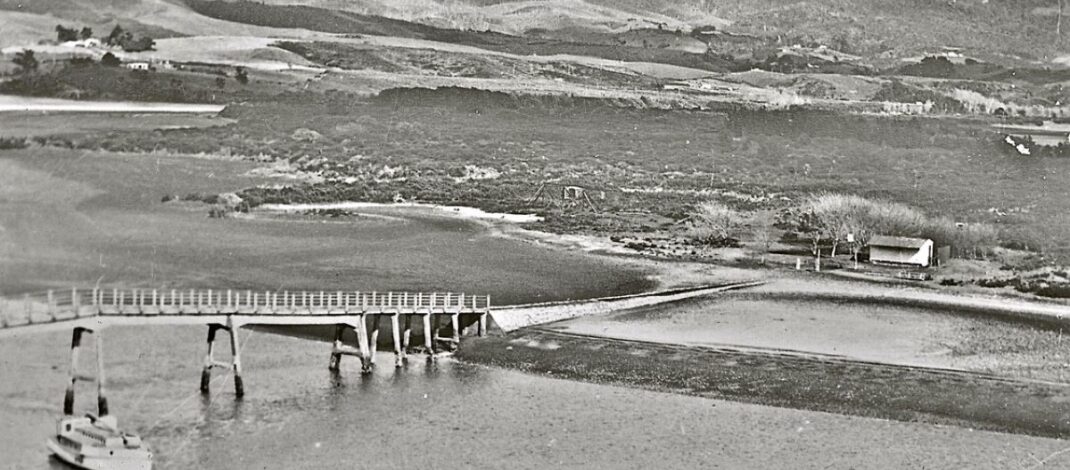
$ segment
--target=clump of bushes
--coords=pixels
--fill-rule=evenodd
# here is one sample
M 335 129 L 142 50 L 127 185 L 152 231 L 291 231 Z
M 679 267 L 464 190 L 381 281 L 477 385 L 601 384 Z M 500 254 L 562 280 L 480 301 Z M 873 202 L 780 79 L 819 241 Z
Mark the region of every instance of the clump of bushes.
M 19 149 L 23 149 L 29 147 L 29 142 L 24 138 L 12 137 L 8 138 L 4 137 L 0 137 L 0 150 Z
M 740 245 L 737 237 L 746 223 L 746 217 L 738 211 L 718 201 L 707 201 L 699 204 L 691 215 L 690 224 L 686 236 L 696 243 L 718 247 L 734 247 Z
M 857 254 L 873 235 L 881 235 L 913 237 L 933 239 L 935 246 L 950 245 L 954 254 L 961 257 L 984 258 L 998 245 L 998 231 L 989 225 L 981 224 L 960 224 L 943 217 L 932 217 L 910 206 L 890 201 L 869 199 L 861 196 L 835 193 L 824 193 L 811 196 L 804 200 L 799 211 L 800 215 L 797 227 L 816 247 L 823 243 L 831 244 L 833 256 L 839 245 L 847 243 L 848 235 L 854 238 L 849 247 Z

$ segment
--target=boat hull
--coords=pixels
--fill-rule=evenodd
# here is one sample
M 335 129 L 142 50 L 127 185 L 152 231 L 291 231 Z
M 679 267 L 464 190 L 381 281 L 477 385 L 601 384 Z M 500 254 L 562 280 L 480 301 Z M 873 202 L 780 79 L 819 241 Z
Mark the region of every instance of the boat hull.
M 151 470 L 152 466 L 151 459 L 98 457 L 81 455 L 70 449 L 61 445 L 54 439 L 49 439 L 46 443 L 47 448 L 51 451 L 56 458 L 75 468 L 89 470 Z

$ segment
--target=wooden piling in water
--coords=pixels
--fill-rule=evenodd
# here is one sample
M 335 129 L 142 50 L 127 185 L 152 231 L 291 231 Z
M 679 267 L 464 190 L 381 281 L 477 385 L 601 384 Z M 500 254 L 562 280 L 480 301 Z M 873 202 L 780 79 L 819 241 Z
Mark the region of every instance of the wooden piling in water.
M 459 319 L 460 315 L 459 313 L 451 313 L 450 316 L 452 335 L 452 344 L 451 346 L 452 350 L 456 350 L 460 344 L 460 323 Z
M 395 367 L 402 367 L 404 359 L 401 342 L 399 327 L 399 313 L 395 313 L 390 316 L 392 337 L 395 357 Z
M 98 415 L 102 417 L 109 415 L 109 410 L 108 403 L 105 392 L 105 382 L 106 384 L 103 347 L 103 339 L 102 330 L 98 329 L 94 331 L 94 340 L 96 352 L 97 371 L 96 376 L 98 399 Z
M 362 373 L 370 373 L 372 366 L 370 359 L 370 355 L 368 335 L 366 325 L 367 323 L 366 314 L 361 314 L 358 316 L 359 320 L 356 325 L 350 325 L 354 328 L 357 335 L 362 367 Z
M 101 330 L 96 331 L 76 326 L 73 331 L 70 358 L 70 376 L 64 396 L 64 415 L 73 415 L 75 398 L 75 385 L 80 380 L 94 380 L 97 385 L 97 407 L 99 416 L 106 416 L 110 413 L 106 396 L 103 345 Z M 96 355 L 96 376 L 83 375 L 78 370 L 78 358 L 85 332 L 95 333 L 94 344 Z
M 240 348 L 238 336 L 239 325 L 235 324 L 232 318 L 228 316 L 228 328 L 230 335 L 230 342 L 232 354 L 232 365 L 233 369 L 235 390 L 236 396 L 240 398 L 244 395 L 244 390 L 243 381 L 241 373 Z
M 336 372 L 340 370 L 340 363 L 344 344 L 342 340 L 345 328 L 345 325 L 335 325 L 335 333 L 333 346 L 329 364 L 329 370 Z
M 214 343 L 217 331 L 222 326 L 210 323 L 207 338 L 207 351 L 204 362 L 201 378 L 200 389 L 203 394 L 207 394 L 210 393 L 211 370 L 215 364 L 213 354 Z
M 424 339 L 426 352 L 430 360 L 434 355 L 434 333 L 431 327 L 431 321 L 430 316 L 433 315 L 429 313 L 423 315 L 422 321 L 423 319 Z
M 383 315 L 374 315 L 372 321 L 371 336 L 370 334 L 369 362 L 373 365 L 375 364 L 377 353 L 377 347 L 380 328 L 380 320 Z
M 69 381 L 66 390 L 64 400 L 64 415 L 72 416 L 75 396 L 75 386 L 78 374 L 77 366 L 82 339 L 85 329 L 77 326 L 73 331 L 70 355 Z
M 402 336 L 402 354 L 406 356 L 410 351 L 411 327 L 412 320 L 413 314 L 409 314 L 405 315 L 404 328 Z

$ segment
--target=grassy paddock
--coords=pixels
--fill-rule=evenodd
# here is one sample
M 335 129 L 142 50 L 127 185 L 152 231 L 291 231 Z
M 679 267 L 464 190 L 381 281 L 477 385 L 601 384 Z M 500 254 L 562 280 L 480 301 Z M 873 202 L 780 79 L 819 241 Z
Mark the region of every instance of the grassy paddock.
M 710 112 L 637 110 L 607 106 L 593 99 L 515 97 L 499 93 L 441 89 L 436 92 L 397 90 L 379 99 L 365 100 L 340 94 L 279 96 L 278 102 L 251 102 L 229 106 L 226 115 L 239 123 L 221 128 L 116 133 L 92 136 L 78 146 L 122 151 L 167 150 L 179 152 L 260 156 L 293 162 L 300 168 L 327 177 L 327 182 L 278 190 L 261 190 L 261 198 L 299 202 L 353 198 L 388 199 L 399 193 L 408 199 L 470 205 L 498 210 L 536 210 L 550 215 L 545 228 L 557 231 L 653 230 L 663 226 L 628 214 L 641 213 L 662 216 L 665 224 L 681 220 L 697 203 L 715 197 L 741 209 L 788 207 L 808 194 L 830 191 L 907 204 L 938 220 L 991 224 L 1006 233 L 1065 257 L 1070 254 L 1070 244 L 1061 241 L 1070 230 L 1070 159 L 1015 157 L 1000 151 L 997 136 L 983 122 L 905 117 L 846 116 L 819 112 Z M 562 201 L 527 203 L 543 181 L 582 184 L 595 194 L 600 214 Z M 458 180 L 467 165 L 497 169 L 498 177 L 483 180 Z

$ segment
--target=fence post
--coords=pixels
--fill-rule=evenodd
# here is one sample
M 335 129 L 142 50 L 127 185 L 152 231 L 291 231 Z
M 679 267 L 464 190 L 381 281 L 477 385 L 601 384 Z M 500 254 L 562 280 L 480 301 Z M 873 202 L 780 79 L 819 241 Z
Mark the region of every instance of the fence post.
M 71 290 L 72 302 L 72 306 L 74 310 L 75 317 L 80 317 L 80 300 L 78 295 L 77 288 L 72 288 Z
M 54 295 L 53 290 L 49 289 L 47 292 L 47 307 L 46 311 L 53 320 L 55 320 Z

